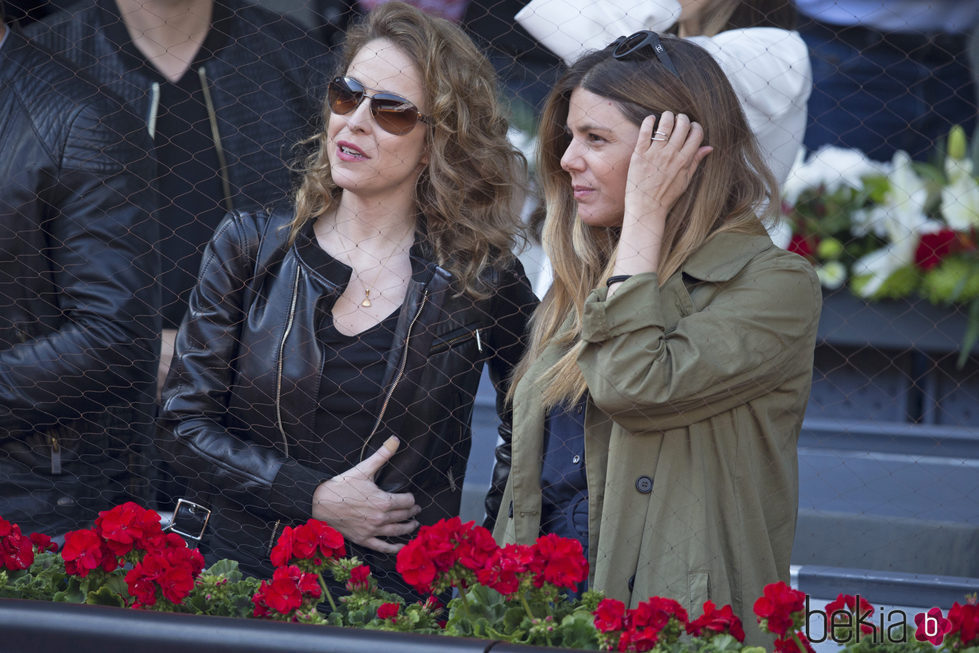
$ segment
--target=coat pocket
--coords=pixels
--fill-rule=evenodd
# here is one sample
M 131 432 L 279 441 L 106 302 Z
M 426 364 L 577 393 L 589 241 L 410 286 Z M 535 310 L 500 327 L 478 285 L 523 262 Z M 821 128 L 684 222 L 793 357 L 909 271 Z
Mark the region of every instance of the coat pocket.
M 703 605 L 706 601 L 710 599 L 710 590 L 709 573 L 706 571 L 689 571 L 687 575 L 688 585 L 688 599 L 686 603 L 688 609 L 696 609 Z

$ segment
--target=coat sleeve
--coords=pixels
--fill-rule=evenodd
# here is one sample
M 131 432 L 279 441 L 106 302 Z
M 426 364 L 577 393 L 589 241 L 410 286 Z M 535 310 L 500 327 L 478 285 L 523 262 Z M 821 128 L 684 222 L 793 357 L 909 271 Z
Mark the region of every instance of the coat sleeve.
M 607 289 L 594 290 L 586 300 L 579 363 L 594 403 L 627 431 L 638 433 L 658 432 L 699 422 L 774 390 L 789 375 L 800 373 L 799 361 L 811 360 L 822 296 L 814 272 L 800 256 L 797 262 L 784 255 L 762 264 L 749 263 L 735 279 L 722 284 L 709 304 L 702 309 L 679 319 L 674 330 L 666 331 L 663 306 L 665 291 L 659 287 L 656 274 L 637 275 L 624 283 L 611 299 L 606 301 Z
M 188 475 L 193 487 L 208 492 L 219 492 L 229 499 L 270 515 L 292 514 L 299 507 L 273 505 L 273 483 L 287 459 L 276 449 L 250 442 L 228 431 L 226 418 L 235 374 L 235 363 L 251 295 L 249 288 L 264 227 L 253 225 L 257 214 L 234 214 L 226 217 L 216 230 L 204 253 L 198 282 L 190 295 L 187 314 L 178 332 L 173 363 L 164 388 L 160 424 L 173 437 L 170 446 L 179 473 Z M 308 505 L 304 515 L 294 515 L 299 519 L 309 516 Z
M 503 283 L 498 291 L 493 303 L 494 314 L 497 318 L 490 339 L 493 355 L 489 362 L 489 373 L 496 392 L 496 407 L 500 422 L 498 429 L 499 443 L 495 451 L 495 459 L 490 488 L 485 499 L 486 518 L 483 525 L 492 531 L 498 512 L 511 465 L 512 407 L 505 399 L 510 385 L 512 371 L 523 355 L 527 347 L 528 321 L 538 303 L 520 262 L 516 260 L 514 269 L 505 274 Z
M 30 257 L 46 256 L 49 270 L 23 270 L 23 282 L 41 288 L 47 283 L 57 291 L 38 300 L 47 312 L 31 316 L 40 324 L 53 323 L 55 328 L 0 350 L 0 431 L 29 430 L 65 418 L 76 419 L 101 406 L 131 406 L 147 400 L 154 386 L 159 331 L 156 241 L 156 229 L 149 215 L 156 197 L 145 181 L 153 177 L 144 130 L 115 104 L 99 101 L 65 109 L 65 129 L 50 140 L 63 139 L 64 149 L 54 151 L 46 170 L 37 171 L 37 187 L 31 191 L 30 206 L 13 207 L 45 224 L 48 249 L 44 253 L 30 252 Z M 16 196 L 15 189 L 6 189 L 6 200 Z M 0 217 L 5 213 L 4 202 L 0 202 Z

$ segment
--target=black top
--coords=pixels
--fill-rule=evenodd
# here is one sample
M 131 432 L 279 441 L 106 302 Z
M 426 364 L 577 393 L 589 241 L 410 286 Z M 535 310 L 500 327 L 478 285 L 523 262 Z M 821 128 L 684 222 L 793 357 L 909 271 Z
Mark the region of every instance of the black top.
M 383 379 L 388 353 L 391 347 L 400 311 L 400 307 L 380 323 L 354 336 L 344 335 L 336 329 L 331 318 L 319 334 L 326 353 L 321 380 L 319 404 L 315 421 L 317 431 L 329 445 L 327 457 L 322 454 L 316 464 L 331 477 L 346 471 L 360 462 L 364 443 L 374 427 L 383 397 Z
M 160 252 L 162 268 L 161 301 L 164 328 L 177 328 L 186 309 L 188 293 L 196 281 L 203 250 L 225 212 L 219 162 L 196 65 L 192 65 L 176 83 L 172 83 L 153 69 L 160 89 L 159 107 L 155 127 L 155 139 L 158 162 L 158 180 L 161 202 L 158 219 L 160 227 Z
M 573 406 L 560 405 L 551 409 L 546 417 L 541 474 L 542 505 L 541 534 L 551 533 L 581 541 L 587 556 L 588 538 L 588 496 L 585 463 L 584 418 L 586 399 Z

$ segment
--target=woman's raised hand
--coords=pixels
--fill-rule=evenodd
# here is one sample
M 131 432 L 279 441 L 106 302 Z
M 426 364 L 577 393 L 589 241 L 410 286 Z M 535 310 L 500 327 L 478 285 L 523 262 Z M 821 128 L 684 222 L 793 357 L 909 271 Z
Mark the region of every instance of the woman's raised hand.
M 351 542 L 384 553 L 395 553 L 404 546 L 388 542 L 379 538 L 409 534 L 420 525 L 413 518 L 421 510 L 410 493 L 392 494 L 382 490 L 373 482 L 377 471 L 387 463 L 399 447 L 398 439 L 392 436 L 375 453 L 347 471 L 319 485 L 313 495 L 312 517 L 326 522 Z
M 670 209 L 687 187 L 694 172 L 699 164 L 713 149 L 709 146 L 701 146 L 704 136 L 703 128 L 683 113 L 677 115 L 670 111 L 663 111 L 654 132 L 655 116 L 647 116 L 641 125 L 636 146 L 632 155 L 627 177 L 624 220 L 627 224 L 631 219 L 643 222 L 654 220 L 664 221 Z

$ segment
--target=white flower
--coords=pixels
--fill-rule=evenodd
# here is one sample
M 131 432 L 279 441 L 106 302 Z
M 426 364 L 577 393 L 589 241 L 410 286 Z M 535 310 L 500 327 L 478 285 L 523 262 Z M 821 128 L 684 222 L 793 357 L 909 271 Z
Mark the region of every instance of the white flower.
M 958 231 L 966 231 L 973 227 L 979 227 L 979 183 L 971 173 L 971 162 L 964 161 L 970 165 L 962 167 L 956 174 L 949 173 L 950 183 L 941 190 L 941 213 L 949 227 Z M 966 172 L 961 172 L 963 167 Z M 962 160 L 955 163 L 963 163 Z M 950 166 L 946 165 L 946 171 Z
M 863 176 L 873 175 L 887 175 L 889 167 L 887 163 L 871 161 L 859 150 L 824 146 L 812 154 L 808 159 L 804 161 L 801 151 L 782 189 L 782 197 L 790 204 L 795 204 L 800 194 L 807 189 L 823 186 L 831 193 L 844 186 L 856 189 L 861 188 Z
M 896 271 L 901 268 L 913 263 L 915 250 L 917 246 L 917 239 L 906 239 L 899 242 L 893 243 L 867 254 L 856 262 L 853 267 L 853 276 L 860 276 L 869 275 L 869 280 L 859 290 L 859 295 L 866 298 L 875 294 L 886 280 Z
M 909 154 L 899 150 L 893 157 L 893 171 L 888 179 L 890 187 L 885 196 L 878 218 L 882 220 L 883 231 L 889 241 L 897 244 L 908 242 L 914 245 L 922 228 L 928 220 L 924 210 L 928 193 L 926 184 L 914 171 Z
M 827 289 L 834 290 L 842 286 L 847 278 L 846 267 L 839 261 L 833 260 L 817 268 L 816 272 L 822 286 Z

